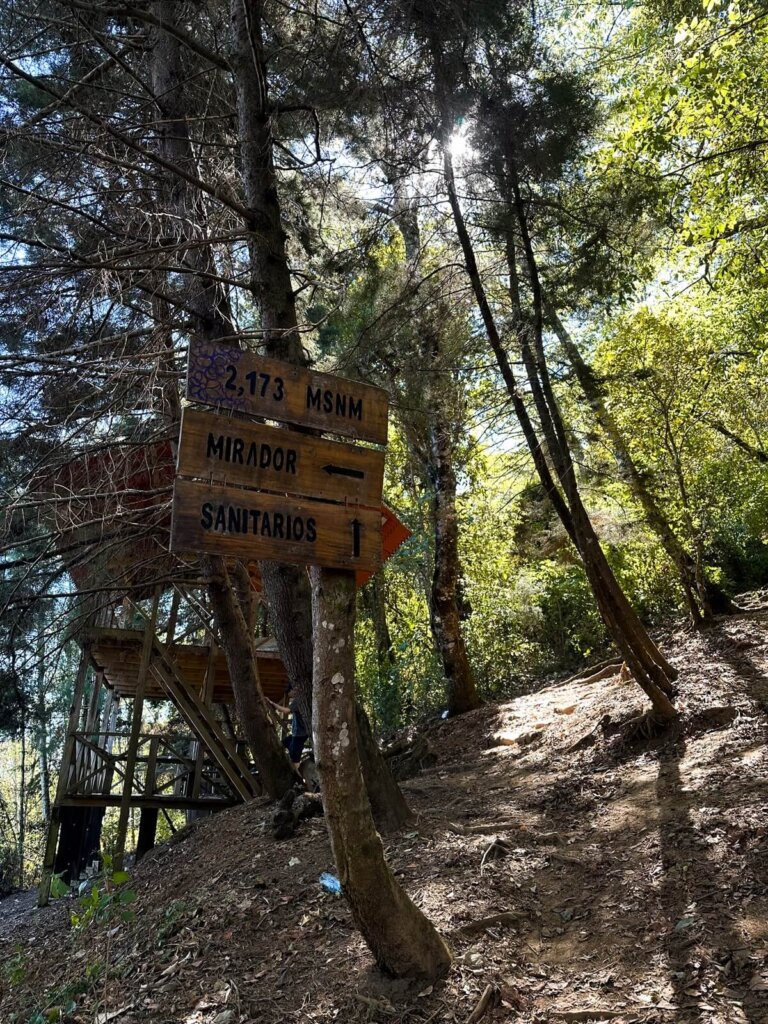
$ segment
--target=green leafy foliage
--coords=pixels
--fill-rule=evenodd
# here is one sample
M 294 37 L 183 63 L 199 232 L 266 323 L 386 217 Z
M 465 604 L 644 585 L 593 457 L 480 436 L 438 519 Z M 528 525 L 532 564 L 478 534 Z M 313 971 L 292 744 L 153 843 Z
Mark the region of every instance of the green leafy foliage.
M 135 920 L 135 913 L 128 908 L 136 899 L 135 890 L 122 888 L 130 880 L 130 876 L 125 870 L 112 870 L 112 860 L 107 854 L 103 858 L 104 865 L 102 875 L 94 882 L 88 881 L 81 883 L 81 893 L 78 899 L 79 910 L 71 915 L 72 926 L 80 931 L 96 924 L 118 921 L 129 923 Z
M 69 884 L 64 881 L 60 874 L 56 874 L 51 878 L 50 893 L 51 897 L 55 899 L 61 898 L 70 894 L 71 888 Z
M 19 946 L 17 946 L 13 955 L 7 957 L 2 964 L 2 972 L 7 984 L 13 987 L 21 985 L 25 980 L 27 972 L 27 967 L 26 958 L 23 949 Z

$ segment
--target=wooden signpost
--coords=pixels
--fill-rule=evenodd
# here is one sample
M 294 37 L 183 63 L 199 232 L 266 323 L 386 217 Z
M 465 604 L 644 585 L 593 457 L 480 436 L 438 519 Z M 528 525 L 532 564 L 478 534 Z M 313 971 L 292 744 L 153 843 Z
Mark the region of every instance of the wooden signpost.
M 310 427 L 356 439 L 387 444 L 388 392 L 374 386 L 264 358 L 240 349 L 217 347 L 196 342 L 190 345 L 187 382 L 187 398 L 192 401 L 236 410 L 253 416 Z
M 252 561 L 266 560 L 312 565 L 364 573 L 375 572 L 382 564 L 382 525 L 381 500 L 384 466 L 384 451 L 335 441 L 307 433 L 275 427 L 244 417 L 258 417 L 381 444 L 386 444 L 388 397 L 383 389 L 260 357 L 241 350 L 193 343 L 190 349 L 187 390 L 189 400 L 239 412 L 236 416 L 187 408 L 183 412 L 172 507 L 171 550 L 175 552 L 203 552 Z
M 385 456 L 383 451 L 335 442 L 309 435 L 208 412 L 186 408 L 183 413 L 177 465 L 179 475 L 326 500 L 378 507 L 381 499 Z
M 382 563 L 382 519 L 380 510 L 297 499 L 234 487 L 190 481 L 178 478 L 174 488 L 171 551 L 199 551 L 252 560 L 269 560 L 359 570 L 375 571 Z

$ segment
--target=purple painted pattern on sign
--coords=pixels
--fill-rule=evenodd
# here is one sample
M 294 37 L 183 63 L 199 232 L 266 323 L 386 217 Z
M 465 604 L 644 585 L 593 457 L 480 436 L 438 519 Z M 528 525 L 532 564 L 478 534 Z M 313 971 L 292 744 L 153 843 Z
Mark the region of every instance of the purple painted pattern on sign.
M 241 359 L 246 353 L 239 349 L 213 348 L 198 344 L 190 345 L 188 364 L 188 397 L 192 400 L 226 402 L 226 406 L 246 413 L 250 407 L 247 399 L 224 389 L 230 367 L 237 367 Z

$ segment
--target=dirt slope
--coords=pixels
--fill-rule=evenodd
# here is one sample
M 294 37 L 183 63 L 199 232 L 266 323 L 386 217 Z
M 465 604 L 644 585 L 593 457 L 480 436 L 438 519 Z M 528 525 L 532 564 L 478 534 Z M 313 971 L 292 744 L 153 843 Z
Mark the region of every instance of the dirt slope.
M 172 845 L 158 849 L 135 870 L 137 923 L 82 936 L 69 930 L 65 905 L 22 918 L 11 916 L 0 939 L 1 1024 L 27 1024 L 35 1010 L 74 999 L 79 1005 L 71 1020 L 94 1021 L 94 997 L 102 998 L 114 1024 L 276 1024 L 280 1022 L 467 1022 L 487 985 L 495 986 L 482 1021 L 605 1020 L 655 1022 L 768 1022 L 768 810 L 766 803 L 768 700 L 768 620 L 758 615 L 725 622 L 705 634 L 678 633 L 664 643 L 681 672 L 679 704 L 685 725 L 679 737 L 629 743 L 615 727 L 640 712 L 642 702 L 635 686 L 617 679 L 563 685 L 432 727 L 427 734 L 439 761 L 404 785 L 419 820 L 412 830 L 387 841 L 387 854 L 410 894 L 447 936 L 455 953 L 455 968 L 447 981 L 425 991 L 380 979 L 371 968 L 368 952 L 352 928 L 343 898 L 323 892 L 317 876 L 333 868 L 322 820 L 306 823 L 293 842 L 275 843 L 269 835 L 268 812 L 259 801 L 206 820 Z M 112 978 L 90 986 L 87 977 L 109 956 Z M 483 927 L 476 922 L 506 913 Z

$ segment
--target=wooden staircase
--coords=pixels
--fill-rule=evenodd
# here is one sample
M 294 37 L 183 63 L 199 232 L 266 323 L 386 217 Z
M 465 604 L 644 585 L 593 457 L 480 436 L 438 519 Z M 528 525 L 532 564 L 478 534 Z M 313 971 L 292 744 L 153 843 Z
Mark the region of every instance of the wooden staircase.
M 174 642 L 179 604 L 188 594 L 175 587 L 165 630 L 157 631 L 162 587 L 155 586 L 149 615 L 127 594 L 119 606 L 111 604 L 94 612 L 77 633 L 81 650 L 58 784 L 48 827 L 39 897 L 40 906 L 47 904 L 55 870 L 78 877 L 91 854 L 98 855 L 101 824 L 106 808 L 119 809 L 111 850 L 116 868 L 122 864 L 132 809 L 139 811 L 139 845 L 144 853 L 153 846 L 159 813 L 163 813 L 173 829 L 168 811 L 214 811 L 261 795 L 261 786 L 241 753 L 238 741 L 226 734 L 213 709 L 215 705 L 229 705 L 234 699 L 228 673 L 205 608 L 187 600 L 194 618 L 179 641 L 203 628 L 210 641 L 205 645 Z M 169 699 L 193 734 L 174 738 L 167 726 L 160 732 L 142 729 L 145 702 Z M 271 682 L 282 689 L 280 671 L 285 669 L 275 651 L 264 651 L 261 656 L 272 666 Z M 128 727 L 117 722 L 122 700 L 129 701 Z
M 178 671 L 164 644 L 154 635 L 152 657 L 149 668 L 151 674 L 167 694 L 189 726 L 205 746 L 236 793 L 246 802 L 259 794 L 259 788 L 245 761 L 241 758 L 232 742 L 224 733 L 212 712 L 195 690 L 189 687 Z

